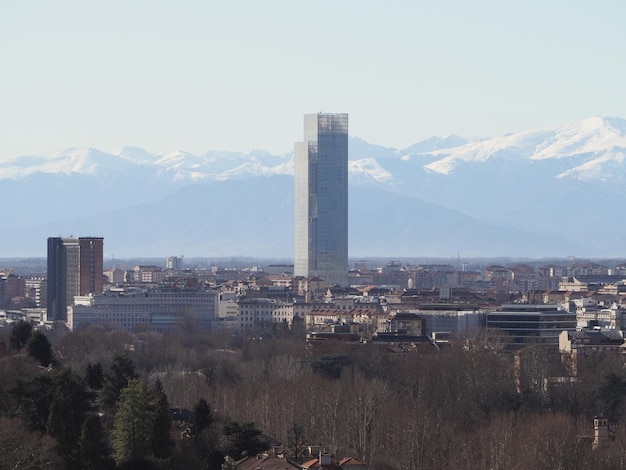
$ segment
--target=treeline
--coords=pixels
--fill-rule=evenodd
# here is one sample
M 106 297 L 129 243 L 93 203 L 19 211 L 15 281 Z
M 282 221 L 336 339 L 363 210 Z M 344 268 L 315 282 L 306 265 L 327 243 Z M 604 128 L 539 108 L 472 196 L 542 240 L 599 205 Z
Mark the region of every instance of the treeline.
M 14 341 L 15 330 L 4 333 L 8 350 L 0 362 L 0 420 L 0 447 L 15 449 L 14 461 L 21 457 L 17 450 L 38 460 L 31 467 L 76 468 L 219 468 L 225 456 L 253 455 L 268 445 L 265 435 L 282 443 L 292 458 L 303 459 L 305 444 L 324 446 L 338 457 L 351 456 L 368 461 L 372 469 L 504 468 L 511 469 L 626 468 L 626 432 L 618 427 L 614 442 L 593 449 L 593 417 L 601 413 L 617 424 L 623 416 L 626 387 L 622 357 L 592 354 L 574 366 L 547 349 L 530 347 L 516 355 L 506 352 L 499 340 L 481 330 L 440 350 L 393 352 L 374 344 L 310 346 L 301 335 L 280 330 L 272 337 L 243 337 L 226 332 L 209 333 L 186 322 L 168 336 L 146 331 L 131 334 L 95 328 L 73 333 L 57 329 L 46 335 L 56 364 L 49 368 L 25 350 L 30 337 Z M 172 426 L 168 409 L 175 407 L 192 410 L 189 429 Z M 12 446 L 18 435 L 21 447 Z
M 268 447 L 268 443 L 254 423 L 240 423 L 217 414 L 205 398 L 198 398 L 188 413 L 182 413 L 184 421 L 178 430 L 172 419 L 172 410 L 161 380 L 145 368 L 138 371 L 132 358 L 133 338 L 115 333 L 95 332 L 100 343 L 81 343 L 92 336 L 57 331 L 50 334 L 59 347 L 55 348 L 44 333 L 33 330 L 29 322 L 18 322 L 0 341 L 8 350 L 0 359 L 0 469 L 30 468 L 103 469 L 167 469 L 220 468 L 226 455 L 238 459 L 243 455 L 255 455 Z M 95 358 L 101 354 L 106 362 L 88 362 L 83 366 L 72 357 L 63 355 L 64 345 L 74 345 L 77 341 L 85 346 Z

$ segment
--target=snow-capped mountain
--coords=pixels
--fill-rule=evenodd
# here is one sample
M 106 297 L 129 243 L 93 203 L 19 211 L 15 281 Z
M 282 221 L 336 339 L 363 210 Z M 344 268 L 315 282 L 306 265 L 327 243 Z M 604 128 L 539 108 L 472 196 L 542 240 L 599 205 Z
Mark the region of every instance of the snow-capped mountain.
M 603 181 L 617 178 L 621 180 L 622 175 L 614 173 L 615 168 L 623 166 L 624 154 L 626 147 L 626 119 L 594 117 L 586 120 L 571 123 L 544 130 L 522 132 L 483 141 L 470 143 L 452 148 L 432 151 L 431 155 L 437 159 L 426 165 L 426 169 L 443 174 L 450 174 L 460 166 L 469 164 L 484 163 L 494 159 L 519 160 L 530 164 L 536 161 L 562 160 L 560 164 L 566 166 L 566 170 L 553 175 L 560 178 L 569 177 L 584 180 L 598 180 Z
M 133 164 L 123 159 L 115 158 L 111 155 L 93 148 L 71 148 L 63 151 L 45 156 L 22 156 L 0 163 L 0 179 L 20 179 L 37 173 L 62 174 L 74 173 L 81 174 L 88 174 L 100 176 L 109 176 L 131 170 Z
M 626 152 L 626 119 L 596 117 L 545 129 L 526 131 L 494 138 L 434 137 L 402 149 L 374 145 L 355 137 L 350 137 L 350 251 L 353 256 L 454 256 L 458 251 L 466 256 L 626 256 L 621 247 L 626 232 L 617 215 L 618 202 L 626 198 L 624 156 Z M 23 156 L 0 162 L 0 197 L 13 202 L 5 206 L 5 222 L 0 230 L 0 257 L 45 254 L 46 237 L 68 234 L 104 235 L 106 250 L 119 256 L 166 256 L 174 252 L 194 256 L 291 256 L 293 212 L 293 154 L 273 155 L 259 149 L 245 152 L 211 151 L 199 156 L 180 150 L 158 154 L 132 146 L 110 153 L 91 148 L 71 149 L 45 156 Z

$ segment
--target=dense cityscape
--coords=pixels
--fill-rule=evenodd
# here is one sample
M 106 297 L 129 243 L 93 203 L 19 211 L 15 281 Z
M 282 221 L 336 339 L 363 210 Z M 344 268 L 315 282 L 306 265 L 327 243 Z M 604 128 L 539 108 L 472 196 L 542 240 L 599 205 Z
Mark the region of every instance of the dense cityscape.
M 224 329 L 246 335 L 261 335 L 302 323 L 312 340 L 322 334 L 329 339 L 350 325 L 350 338 L 363 342 L 380 340 L 388 333 L 409 333 L 413 341 L 458 338 L 479 327 L 489 327 L 504 333 L 510 348 L 536 343 L 558 347 L 560 332 L 585 329 L 621 331 L 626 319 L 626 263 L 571 260 L 553 260 L 549 262 L 519 262 L 506 265 L 471 263 L 452 259 L 446 264 L 413 264 L 390 260 L 381 266 L 369 266 L 367 261 L 358 261 L 346 272 L 349 287 L 342 287 L 316 277 L 293 276 L 293 264 L 246 265 L 246 261 L 229 260 L 228 266 L 191 266 L 181 257 L 168 257 L 159 265 L 136 265 L 125 270 L 119 266 L 103 269 L 102 238 L 50 239 L 78 246 L 78 240 L 100 241 L 99 259 L 87 265 L 102 268 L 100 277 L 81 276 L 92 287 L 65 291 L 73 300 L 65 308 L 55 309 L 59 302 L 50 296 L 61 291 L 60 283 L 44 272 L 37 272 L 35 267 L 5 268 L 0 281 L 2 325 L 6 326 L 21 319 L 28 319 L 46 330 L 62 324 L 72 331 L 99 325 L 128 332 L 145 329 L 166 333 L 175 328 L 185 314 L 192 314 L 195 321 L 208 330 Z M 556 325 L 545 319 L 548 309 L 560 317 Z M 537 323 L 531 326 L 527 323 L 534 314 Z M 79 280 L 81 267 L 72 278 Z M 517 318 L 521 312 L 529 318 Z
M 626 462 L 626 437 L 620 425 L 626 397 L 623 328 L 626 324 L 626 261 L 571 259 L 502 261 L 457 258 L 432 262 L 348 258 L 348 114 L 306 114 L 303 140 L 295 146 L 294 263 L 242 260 L 190 260 L 178 255 L 144 262 L 105 259 L 106 239 L 98 236 L 48 237 L 46 259 L 4 260 L 0 280 L 0 425 L 0 441 L 13 450 L 4 457 L 10 468 L 164 469 L 169 468 L 282 469 L 563 468 L 621 468 Z
M 0 230 L 0 470 L 609 470 L 626 469 L 626 227 L 618 210 L 626 196 L 626 60 L 625 2 L 409 2 L 306 0 L 296 2 L 112 0 L 101 2 L 0 1 L 0 197 L 3 203 Z

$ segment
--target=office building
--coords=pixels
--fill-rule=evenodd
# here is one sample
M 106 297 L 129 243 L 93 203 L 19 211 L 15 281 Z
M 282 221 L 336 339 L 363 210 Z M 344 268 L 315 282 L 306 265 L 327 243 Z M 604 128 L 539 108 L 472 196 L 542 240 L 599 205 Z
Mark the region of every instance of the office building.
M 499 310 L 487 313 L 486 320 L 487 329 L 492 329 L 495 335 L 501 335 L 511 348 L 519 348 L 530 345 L 559 346 L 559 337 L 562 331 L 576 331 L 576 314 L 563 310 L 557 305 L 535 304 L 512 304 L 502 306 Z
M 409 326 L 411 320 L 418 319 L 422 321 L 423 334 L 431 339 L 444 333 L 447 337 L 459 338 L 470 331 L 476 330 L 485 324 L 485 312 L 477 306 L 468 304 L 435 303 L 419 305 L 415 308 L 401 308 L 397 309 L 389 308 L 388 312 L 395 313 L 395 317 L 389 316 L 385 320 L 388 325 L 385 329 L 393 332 L 395 322 L 395 329 L 410 329 L 400 323 L 404 321 Z
M 67 318 L 67 306 L 72 304 L 75 296 L 102 292 L 103 286 L 103 239 L 98 237 L 83 237 L 79 238 L 67 237 L 48 238 L 47 265 L 47 321 L 60 321 L 65 322 Z
M 294 272 L 295 276 L 318 277 L 329 283 L 347 287 L 348 255 L 348 114 L 309 114 L 304 116 L 304 141 L 295 144 L 295 224 L 294 243 L 295 249 Z
M 79 270 L 80 276 L 79 281 L 79 295 L 86 295 L 92 293 L 98 293 L 103 291 L 103 238 L 83 237 L 78 239 L 79 243 Z
M 144 289 L 133 287 L 113 287 L 105 292 L 76 297 L 75 302 L 69 306 L 67 324 L 71 330 L 77 330 L 96 324 L 131 332 L 140 327 L 163 333 L 170 332 L 177 325 L 186 322 L 208 329 L 216 316 L 216 292 L 200 287 L 183 287 L 164 287 Z

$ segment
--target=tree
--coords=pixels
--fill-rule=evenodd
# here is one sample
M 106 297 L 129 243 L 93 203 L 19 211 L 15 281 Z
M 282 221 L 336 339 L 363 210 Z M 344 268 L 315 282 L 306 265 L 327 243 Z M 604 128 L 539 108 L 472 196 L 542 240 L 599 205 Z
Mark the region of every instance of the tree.
M 44 434 L 36 432 L 32 433 L 28 432 L 19 420 L 11 419 L 4 417 L 0 417 L 0 447 L 1 451 L 0 468 L 5 469 L 29 469 L 62 468 L 63 462 L 54 449 L 54 440 Z
M 169 405 L 167 396 L 164 392 L 161 381 L 158 378 L 152 388 L 154 404 L 154 422 L 152 442 L 152 452 L 157 458 L 164 459 L 170 458 L 174 447 L 170 432 L 172 423 L 169 411 Z
M 289 430 L 288 434 L 287 445 L 291 452 L 295 461 L 299 461 L 303 454 L 305 449 L 306 440 L 304 429 L 301 425 L 296 422 L 295 421 Z
M 25 346 L 32 333 L 32 324 L 28 321 L 22 320 L 13 324 L 9 340 L 10 344 L 13 349 L 19 350 Z
M 619 421 L 624 405 L 624 399 L 626 396 L 626 380 L 622 377 L 614 373 L 611 373 L 606 375 L 603 382 L 598 390 L 598 397 L 600 409 L 610 421 L 614 423 Z
M 88 363 L 86 367 L 86 381 L 88 386 L 93 389 L 96 390 L 102 389 L 104 382 L 104 374 L 102 364 L 99 362 L 94 364 Z
M 212 413 L 211 406 L 203 397 L 194 406 L 192 412 L 190 432 L 192 437 L 197 437 L 215 421 Z
M 347 354 L 327 354 L 314 358 L 311 362 L 311 366 L 313 371 L 327 378 L 336 379 L 340 379 L 343 370 L 353 364 L 353 358 Z
M 353 377 L 352 382 L 349 386 L 352 395 L 349 400 L 351 412 L 348 422 L 350 425 L 348 436 L 354 449 L 357 453 L 358 457 L 367 460 L 372 453 L 371 448 L 374 429 L 376 422 L 377 415 L 382 404 L 388 395 L 387 384 L 376 379 L 369 380 L 359 374 Z
M 219 435 L 213 427 L 215 421 L 210 404 L 202 397 L 194 406 L 192 410 L 190 433 L 197 456 L 208 468 L 212 468 L 212 463 L 219 462 L 223 462 L 223 455 L 218 450 Z
M 105 375 L 102 393 L 102 401 L 105 406 L 112 407 L 116 404 L 120 396 L 121 390 L 128 386 L 129 381 L 138 377 L 133 363 L 128 357 L 121 355 L 116 355 L 113 359 L 109 373 Z
M 237 459 L 244 455 L 256 455 L 262 451 L 267 450 L 268 446 L 261 438 L 262 434 L 260 430 L 251 422 L 241 424 L 237 422 L 229 421 L 224 426 L 224 433 L 227 437 L 226 454 Z
M 118 466 L 126 465 L 130 462 L 146 460 L 151 457 L 152 451 L 154 420 L 155 422 L 154 410 L 152 406 L 152 395 L 146 383 L 138 379 L 131 379 L 127 387 L 121 390 L 117 411 L 114 418 L 112 440 L 113 456 Z
M 78 443 L 80 464 L 85 468 L 96 470 L 102 470 L 110 467 L 109 461 L 110 459 L 103 427 L 99 417 L 94 415 L 88 415 L 82 426 Z
M 69 464 L 73 459 L 73 453 L 76 447 L 75 445 L 77 436 L 76 430 L 74 426 L 75 421 L 71 399 L 67 390 L 63 387 L 57 387 L 51 404 L 47 422 L 47 433 L 56 440 L 58 452 L 65 460 Z
M 291 326 L 291 332 L 293 337 L 296 338 L 302 339 L 306 338 L 306 325 L 305 318 L 300 316 L 294 316 Z
M 34 331 L 31 335 L 26 344 L 26 349 L 29 355 L 39 362 L 40 366 L 47 367 L 53 363 L 53 352 L 49 341 L 45 334 L 40 331 Z
M 47 420 L 55 389 L 53 379 L 50 374 L 42 374 L 34 376 L 31 380 L 18 380 L 15 386 L 10 389 L 9 392 L 13 401 L 13 408 L 19 411 L 19 415 L 28 426 L 29 431 L 44 433 L 46 429 Z
M 78 457 L 78 446 L 77 442 L 80 435 L 81 429 L 90 407 L 91 395 L 87 392 L 84 380 L 69 368 L 62 368 L 54 372 L 54 391 L 46 424 L 46 432 L 56 440 L 59 453 L 65 460 L 69 468 L 76 464 Z

